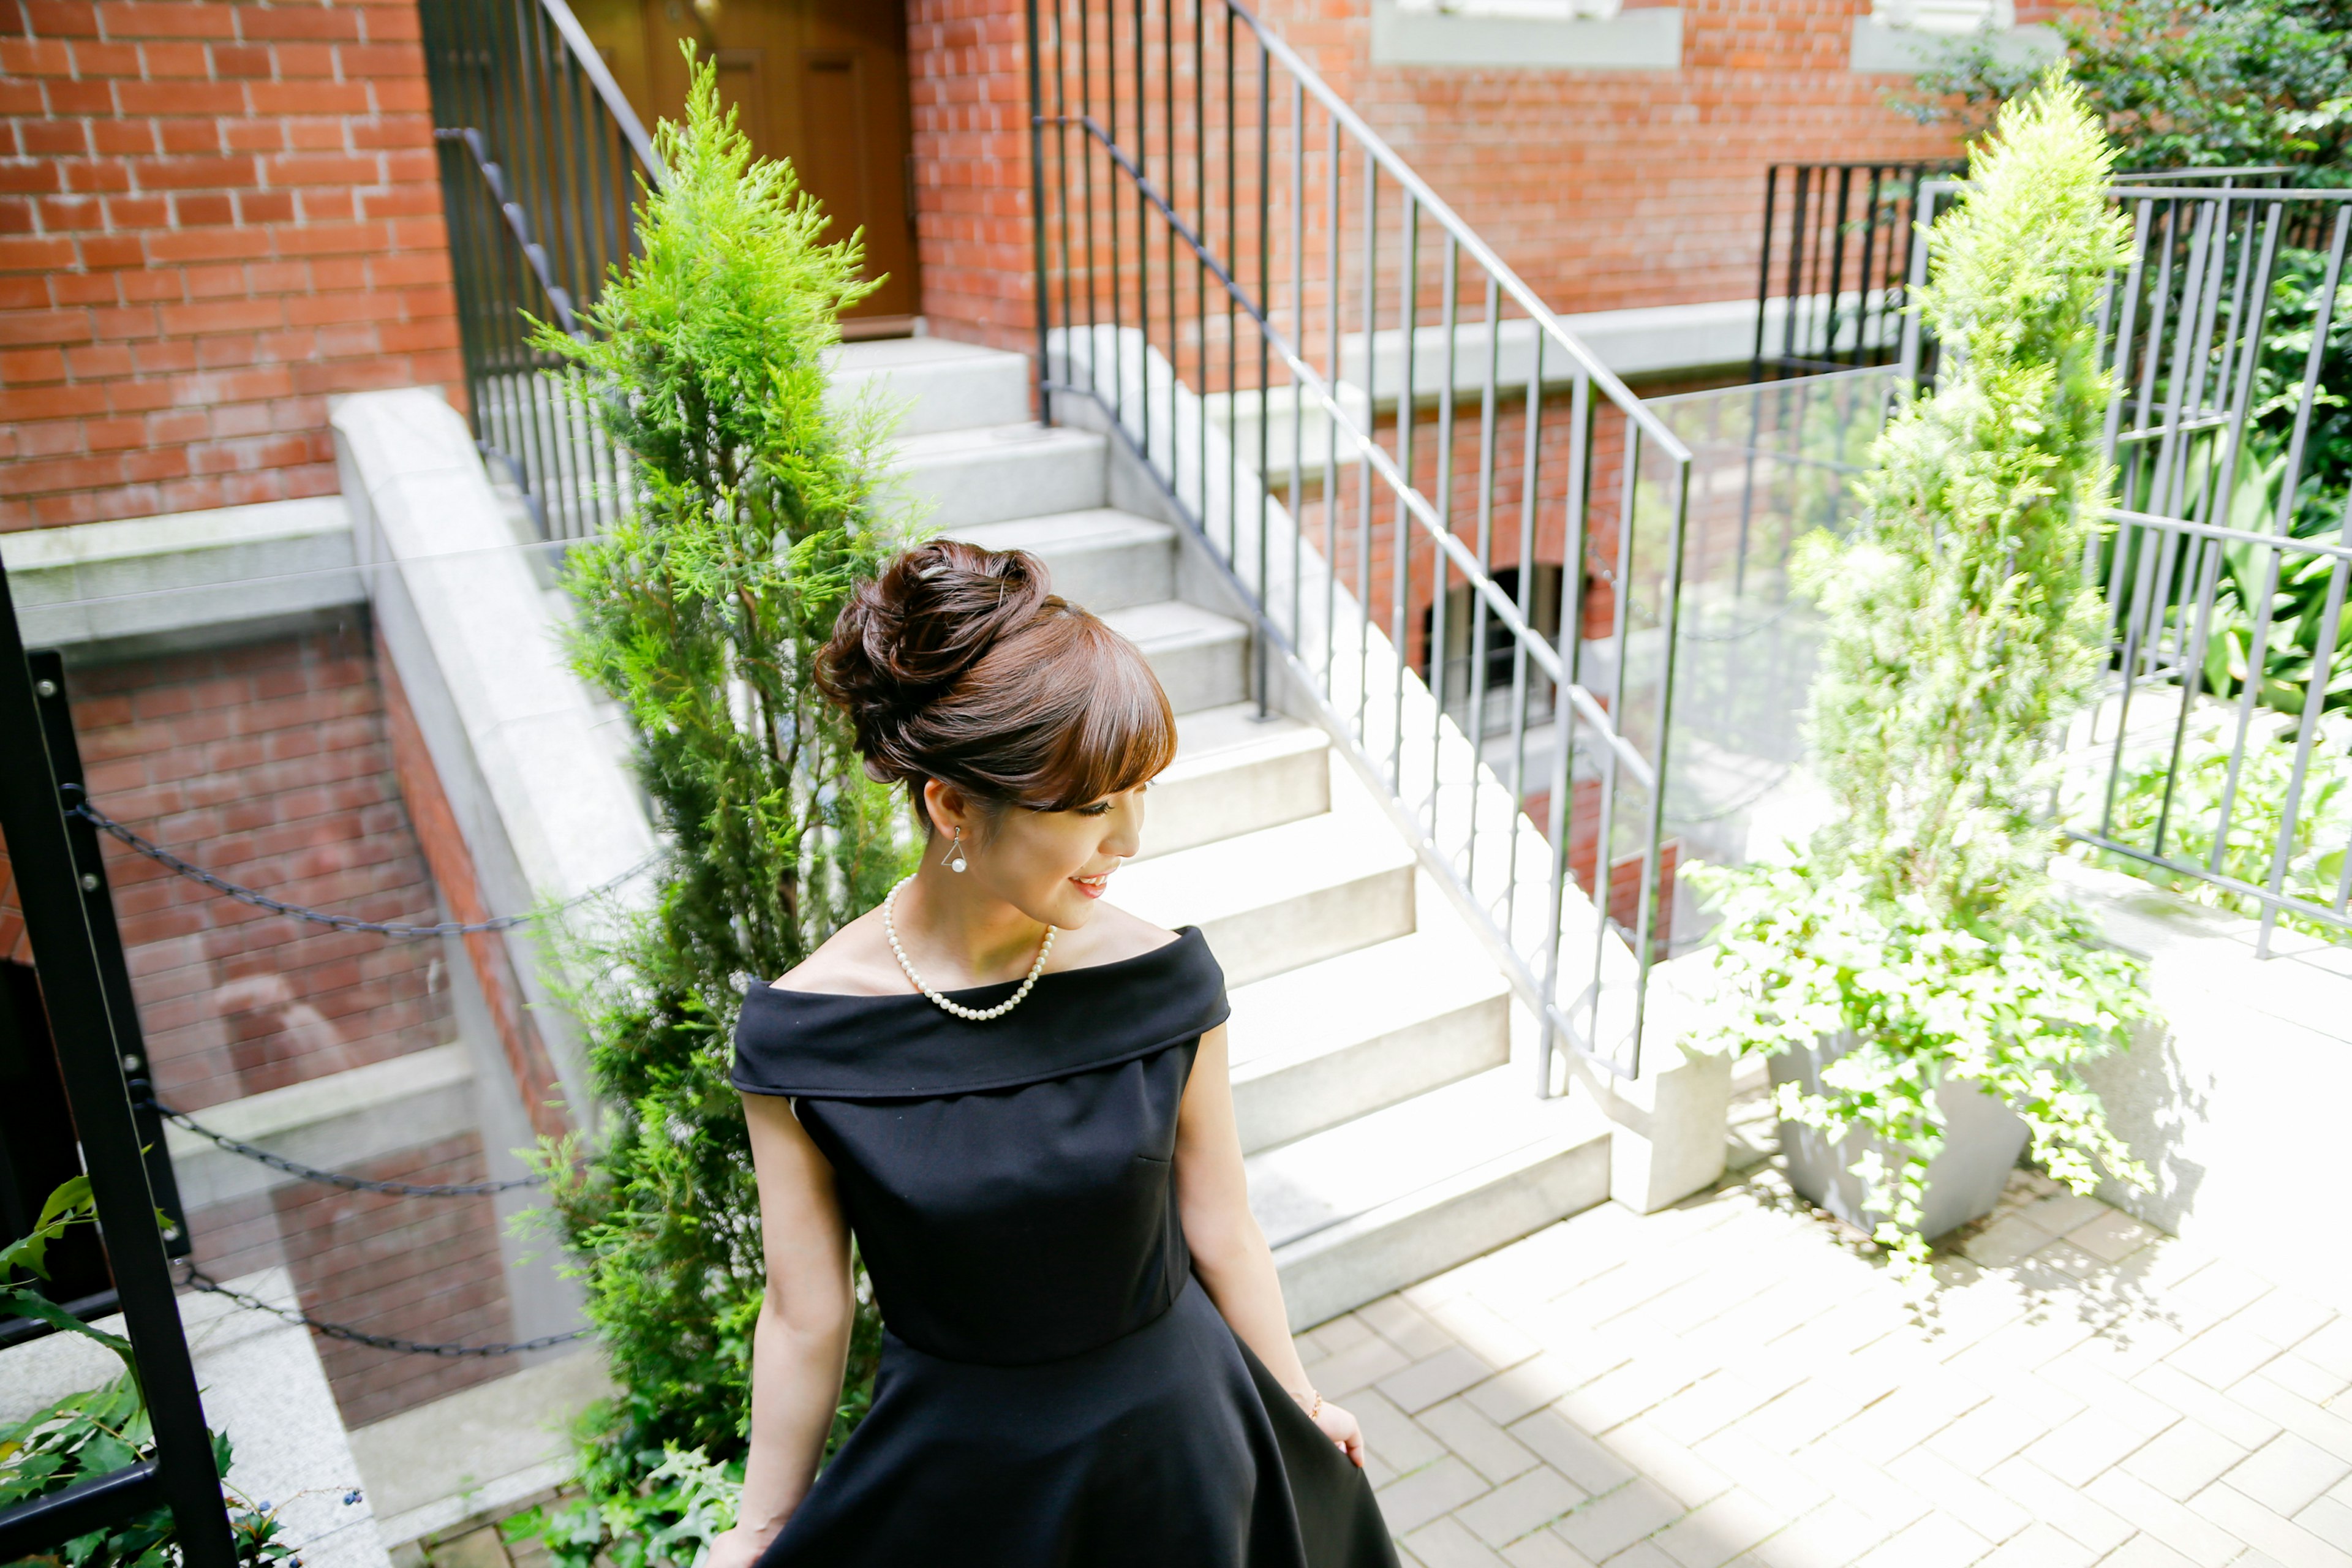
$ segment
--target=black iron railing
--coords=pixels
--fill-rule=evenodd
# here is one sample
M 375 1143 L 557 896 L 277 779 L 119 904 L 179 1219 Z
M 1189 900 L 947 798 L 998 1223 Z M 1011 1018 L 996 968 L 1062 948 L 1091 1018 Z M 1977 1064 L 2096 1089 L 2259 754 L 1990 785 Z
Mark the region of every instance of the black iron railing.
M 559 358 L 531 345 L 526 314 L 574 335 L 610 270 L 634 250 L 633 202 L 637 181 L 657 175 L 651 141 L 564 0 L 424 0 L 420 6 L 472 425 L 485 458 L 517 493 L 543 540 L 591 535 L 617 515 L 627 487 L 626 466 L 570 394 L 572 375 Z
M 1922 180 L 1952 174 L 1962 166 L 1953 160 L 1869 163 L 1781 163 L 1768 167 L 1759 275 L 1758 313 L 1751 381 L 1891 363 L 1900 352 L 1916 196 Z

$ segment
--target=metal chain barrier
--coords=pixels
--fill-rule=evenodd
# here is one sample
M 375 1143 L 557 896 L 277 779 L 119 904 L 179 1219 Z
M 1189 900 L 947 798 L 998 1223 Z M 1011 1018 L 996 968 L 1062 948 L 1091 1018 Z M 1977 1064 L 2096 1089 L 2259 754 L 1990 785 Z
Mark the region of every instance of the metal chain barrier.
M 297 1178 L 349 1190 L 407 1196 L 450 1197 L 483 1195 L 543 1184 L 543 1178 L 532 1176 L 465 1184 L 418 1184 L 374 1180 L 316 1168 L 239 1141 L 197 1123 L 190 1117 L 163 1104 L 151 1096 L 143 1097 L 139 1103 L 170 1122 L 232 1153 L 247 1158 Z
M 504 931 L 541 918 L 538 913 L 501 915 L 478 922 L 446 921 L 428 923 L 371 921 L 294 904 L 230 881 L 162 847 L 97 808 L 76 785 L 65 786 L 68 810 L 150 859 L 233 900 L 283 916 L 341 930 L 408 939 Z M 613 891 L 651 866 L 661 853 L 657 850 L 617 876 L 560 904 L 551 912 L 561 913 Z
M 518 1342 L 498 1342 L 475 1345 L 424 1342 L 373 1333 L 349 1326 L 315 1319 L 299 1310 L 281 1307 L 218 1283 L 190 1263 L 183 1263 L 183 1284 L 194 1290 L 223 1297 L 247 1309 L 262 1311 L 283 1321 L 302 1326 L 331 1338 L 393 1352 L 432 1355 L 447 1359 L 499 1356 L 537 1351 L 590 1337 L 596 1331 L 588 1327 Z

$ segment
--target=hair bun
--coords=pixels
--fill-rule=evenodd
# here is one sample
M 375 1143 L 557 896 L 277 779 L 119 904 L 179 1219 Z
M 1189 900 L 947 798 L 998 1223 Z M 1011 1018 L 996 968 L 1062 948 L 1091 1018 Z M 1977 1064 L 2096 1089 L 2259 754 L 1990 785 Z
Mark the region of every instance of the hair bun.
M 1003 637 L 1032 621 L 1051 597 L 1049 575 L 1042 562 L 1025 551 L 993 551 L 943 538 L 902 552 L 877 579 L 858 584 L 816 663 L 817 688 L 849 715 L 870 771 L 884 780 L 913 776 L 912 758 L 898 756 L 894 736 L 906 719 L 948 690 Z

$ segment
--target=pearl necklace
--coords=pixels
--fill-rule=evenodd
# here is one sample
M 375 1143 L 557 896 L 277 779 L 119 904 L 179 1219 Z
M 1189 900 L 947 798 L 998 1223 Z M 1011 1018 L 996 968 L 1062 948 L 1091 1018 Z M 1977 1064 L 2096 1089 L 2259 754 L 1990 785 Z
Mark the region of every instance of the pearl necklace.
M 1058 929 L 1049 924 L 1035 960 L 1028 974 L 1013 995 L 994 1007 L 981 1009 L 966 1007 L 950 1000 L 924 982 L 905 953 L 895 927 L 894 906 L 899 892 L 915 879 L 911 874 L 894 886 L 882 903 L 885 931 L 899 964 L 908 980 L 935 1005 L 951 1015 L 971 1021 L 989 1021 L 1010 1012 L 1027 995 L 1043 971 Z

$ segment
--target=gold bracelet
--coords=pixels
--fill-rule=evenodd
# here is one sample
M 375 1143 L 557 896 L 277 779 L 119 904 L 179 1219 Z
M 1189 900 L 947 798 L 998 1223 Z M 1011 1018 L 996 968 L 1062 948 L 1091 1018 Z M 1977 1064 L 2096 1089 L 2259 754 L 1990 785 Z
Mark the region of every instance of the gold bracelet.
M 1319 1415 L 1325 1401 L 1318 1392 L 1310 1386 L 1305 1393 L 1285 1389 L 1288 1394 L 1306 1409 L 1310 1421 Z

